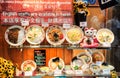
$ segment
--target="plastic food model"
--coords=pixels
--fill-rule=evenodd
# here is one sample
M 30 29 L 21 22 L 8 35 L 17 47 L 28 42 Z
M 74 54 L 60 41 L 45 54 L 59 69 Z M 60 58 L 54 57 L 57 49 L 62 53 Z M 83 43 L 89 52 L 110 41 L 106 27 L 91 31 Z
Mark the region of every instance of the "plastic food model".
M 89 64 L 92 63 L 92 59 L 91 54 L 90 54 L 87 52 L 81 52 L 77 55 L 77 57 L 82 59 L 87 63 L 85 64 Z
M 103 53 L 99 52 L 93 52 L 92 57 L 94 59 L 92 59 L 94 63 L 99 62 L 104 62 L 105 59 Z
M 31 26 L 27 28 L 26 33 L 26 40 L 31 44 L 39 44 L 43 41 L 45 37 L 45 33 L 43 29 L 41 29 L 43 28 L 37 25 L 31 25 Z
M 104 46 L 111 46 L 111 44 L 114 40 L 114 35 L 112 31 L 108 29 L 104 28 L 103 28 L 99 30 L 98 29 L 97 36 L 96 34 L 97 39 L 99 42 L 100 43 Z
M 98 42 L 96 37 L 96 33 L 97 31 L 93 28 L 87 29 L 89 28 L 85 28 L 84 33 L 85 35 L 81 43 L 79 44 L 83 47 L 97 47 L 98 46 Z
M 74 70 L 83 70 L 84 66 L 85 65 L 86 65 L 85 61 L 83 59 L 79 58 L 76 56 L 72 59 L 71 66 L 71 68 Z
M 77 26 L 72 26 L 71 28 L 66 31 L 66 40 L 71 44 L 78 44 L 82 41 L 83 37 L 83 31 Z
M 62 59 L 58 57 L 53 57 L 55 58 L 51 58 L 49 62 L 49 68 L 54 71 L 57 70 L 63 70 L 64 66 L 64 63 Z
M 25 41 L 25 32 L 24 28 L 20 26 L 15 25 L 10 27 L 6 30 L 5 35 L 5 39 L 7 43 L 13 46 L 17 46 L 22 45 Z
M 63 30 L 61 26 L 52 26 L 48 28 L 46 32 L 46 38 L 47 40 L 50 44 L 55 46 L 60 45 L 64 42 L 65 38 L 64 30 Z
M 36 68 L 37 67 L 35 62 L 31 60 L 27 60 L 23 62 L 21 66 L 21 70 L 25 72 L 29 71 L 33 72 Z
M 96 64 L 92 63 L 90 66 L 90 70 L 94 73 L 92 74 L 100 74 L 101 70 L 100 66 Z

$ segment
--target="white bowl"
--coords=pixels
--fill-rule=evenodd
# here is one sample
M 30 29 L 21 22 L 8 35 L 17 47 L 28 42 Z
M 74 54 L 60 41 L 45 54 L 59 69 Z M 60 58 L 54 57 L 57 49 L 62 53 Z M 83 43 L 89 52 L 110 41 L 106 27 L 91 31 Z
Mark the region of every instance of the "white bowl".
M 31 44 L 39 44 L 43 41 L 45 37 L 45 33 L 43 28 L 40 26 L 36 25 L 33 25 L 29 26 L 26 30 L 26 40 Z

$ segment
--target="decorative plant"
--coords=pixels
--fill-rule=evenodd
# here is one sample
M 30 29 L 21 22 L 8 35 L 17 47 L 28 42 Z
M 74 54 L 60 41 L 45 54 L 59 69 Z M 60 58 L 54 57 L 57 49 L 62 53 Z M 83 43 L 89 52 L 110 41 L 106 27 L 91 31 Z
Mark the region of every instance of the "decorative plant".
M 14 73 L 15 69 L 16 68 L 12 62 L 1 57 L 0 58 L 0 78 L 13 78 L 14 77 Z
M 87 8 L 88 4 L 89 3 L 84 2 L 81 0 L 77 1 L 74 1 L 73 4 L 74 10 L 74 14 L 77 13 L 86 13 L 84 14 L 89 15 L 89 12 Z

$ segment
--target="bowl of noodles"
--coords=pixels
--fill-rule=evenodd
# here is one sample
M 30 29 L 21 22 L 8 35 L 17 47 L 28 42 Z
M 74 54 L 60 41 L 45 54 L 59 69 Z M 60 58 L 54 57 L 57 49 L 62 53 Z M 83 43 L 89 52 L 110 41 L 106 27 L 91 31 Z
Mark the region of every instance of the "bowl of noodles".
M 33 25 L 29 26 L 26 30 L 26 40 L 31 44 L 39 44 L 43 41 L 45 37 L 45 33 L 43 28 L 40 26 L 36 25 Z
M 96 34 L 97 39 L 101 44 L 106 43 L 110 43 L 111 44 L 114 40 L 114 35 L 112 31 L 106 28 L 101 28 L 103 29 L 98 30 L 97 35 Z
M 55 46 L 60 45 L 64 42 L 65 38 L 65 33 L 62 27 L 60 26 L 50 26 L 46 31 L 46 38 L 49 44 L 54 45 Z
M 66 40 L 71 44 L 79 44 L 82 40 L 84 35 L 82 29 L 81 29 L 77 26 L 72 26 L 71 28 L 66 31 Z

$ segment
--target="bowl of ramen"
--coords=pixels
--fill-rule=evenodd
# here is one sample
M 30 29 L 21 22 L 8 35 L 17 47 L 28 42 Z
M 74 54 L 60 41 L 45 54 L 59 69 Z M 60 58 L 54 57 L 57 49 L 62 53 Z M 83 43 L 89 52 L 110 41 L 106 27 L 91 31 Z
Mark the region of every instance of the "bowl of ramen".
M 82 29 L 81 29 L 77 26 L 73 26 L 67 30 L 66 33 L 66 40 L 71 44 L 79 44 L 82 40 L 84 35 Z
M 46 31 L 46 38 L 49 44 L 54 45 L 55 46 L 60 45 L 64 42 L 65 38 L 65 33 L 62 27 L 60 26 L 50 26 Z
M 5 31 L 5 39 L 8 44 L 12 46 L 17 46 L 22 45 L 25 41 L 25 33 L 26 35 L 24 28 L 20 26 L 16 25 L 14 25 L 10 27 Z
M 25 72 L 29 71 L 33 72 L 36 68 L 37 67 L 36 63 L 32 60 L 28 60 L 24 61 L 21 65 L 21 70 Z
M 54 57 L 50 59 L 48 63 L 50 69 L 54 71 L 57 70 L 63 70 L 64 66 L 65 66 L 64 62 L 61 58 L 57 57 Z
M 90 54 L 87 52 L 81 52 L 76 56 L 79 58 L 83 59 L 86 63 L 87 64 L 93 63 L 92 62 L 92 58 L 91 54 Z
M 33 25 L 29 26 L 26 30 L 26 40 L 31 44 L 39 44 L 43 41 L 45 37 L 45 33 L 43 28 L 40 26 L 36 25 Z
M 114 35 L 112 31 L 106 28 L 103 28 L 99 30 L 98 31 L 96 36 L 98 41 L 102 44 L 107 42 L 108 43 L 112 43 L 114 40 Z
M 92 53 L 92 59 L 94 63 L 98 62 L 102 62 L 103 63 L 105 59 L 105 58 L 102 52 L 96 52 L 98 51 Z
M 79 59 L 76 55 L 72 60 L 71 64 L 71 68 L 74 70 L 82 70 L 86 64 L 84 60 L 80 58 Z

